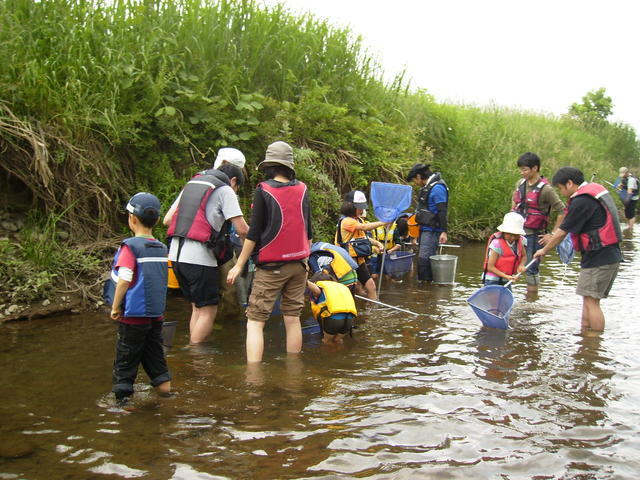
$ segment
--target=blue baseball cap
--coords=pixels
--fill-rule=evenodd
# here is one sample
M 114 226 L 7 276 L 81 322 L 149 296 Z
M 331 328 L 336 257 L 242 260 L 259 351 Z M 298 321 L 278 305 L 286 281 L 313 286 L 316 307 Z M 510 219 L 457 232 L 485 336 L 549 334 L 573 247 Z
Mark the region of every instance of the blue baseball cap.
M 138 192 L 129 201 L 126 206 L 126 211 L 142 219 L 155 220 L 159 218 L 161 206 L 160 202 L 156 196 L 147 192 Z

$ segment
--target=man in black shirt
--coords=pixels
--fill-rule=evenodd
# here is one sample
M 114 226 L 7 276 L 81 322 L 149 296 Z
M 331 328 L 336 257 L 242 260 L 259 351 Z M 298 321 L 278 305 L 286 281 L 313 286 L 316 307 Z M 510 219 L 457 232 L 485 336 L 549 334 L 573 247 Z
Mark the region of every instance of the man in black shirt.
M 604 187 L 598 184 L 585 182 L 583 173 L 574 167 L 563 167 L 557 171 L 553 178 L 552 182 L 568 200 L 567 212 L 563 222 L 553 235 L 547 235 L 544 248 L 535 253 L 534 258 L 540 258 L 561 242 L 568 233 L 572 234 L 574 247 L 582 252 L 581 269 L 576 290 L 576 294 L 583 296 L 582 323 L 582 330 L 604 331 L 605 320 L 600 305 L 600 300 L 607 297 L 615 279 L 622 256 L 619 246 L 621 234 L 617 211 L 610 195 Z

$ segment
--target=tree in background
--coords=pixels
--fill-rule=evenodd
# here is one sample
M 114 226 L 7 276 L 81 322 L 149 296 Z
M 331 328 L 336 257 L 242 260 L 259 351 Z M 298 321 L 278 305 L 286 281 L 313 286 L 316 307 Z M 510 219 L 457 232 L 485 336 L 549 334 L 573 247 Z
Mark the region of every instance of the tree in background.
M 568 116 L 578 121 L 588 128 L 598 128 L 603 126 L 607 123 L 607 119 L 611 114 L 613 110 L 613 102 L 611 97 L 605 95 L 605 88 L 598 88 L 600 89 L 588 92 L 582 99 L 582 103 L 573 103 L 569 109 Z

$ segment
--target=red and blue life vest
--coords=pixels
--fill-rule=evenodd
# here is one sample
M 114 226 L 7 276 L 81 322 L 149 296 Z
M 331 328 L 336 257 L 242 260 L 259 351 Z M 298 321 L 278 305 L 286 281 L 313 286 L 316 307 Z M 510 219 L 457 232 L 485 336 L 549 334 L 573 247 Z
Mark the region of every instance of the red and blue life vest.
M 545 230 L 549 219 L 549 210 L 543 212 L 540 207 L 539 201 L 542 188 L 550 183 L 542 176 L 539 181 L 527 192 L 526 190 L 527 181 L 523 179 L 513 195 L 513 199 L 515 206 L 514 211 L 520 213 L 525 219 L 524 227 L 533 230 Z
M 517 241 L 516 252 L 515 252 L 503 237 L 502 232 L 497 232 L 491 235 L 487 244 L 484 265 L 484 270 L 485 274 L 487 271 L 489 256 L 489 247 L 494 239 L 498 239 L 499 241 L 502 252 L 495 263 L 495 267 L 502 272 L 508 275 L 514 275 L 517 271 L 518 266 L 525 253 L 522 237 L 519 237 Z
M 122 308 L 123 317 L 161 317 L 165 311 L 168 277 L 168 248 L 158 240 L 141 237 L 133 237 L 124 240 L 122 243 L 130 248 L 136 259 L 136 283 L 128 289 L 125 295 Z M 115 255 L 110 278 L 105 285 L 103 296 L 108 305 L 112 305 L 118 278 L 118 272 L 115 267 L 122 249 L 118 249 Z
M 598 250 L 603 247 L 620 243 L 622 240 L 622 235 L 617 210 L 612 197 L 604 186 L 596 183 L 583 183 L 573 195 L 569 199 L 565 210 L 565 214 L 567 213 L 572 200 L 578 196 L 583 195 L 588 195 L 598 201 L 606 211 L 606 220 L 604 225 L 598 229 L 578 234 L 572 234 L 572 240 L 574 249 L 582 252 Z
M 289 185 L 277 186 L 269 181 L 261 182 L 259 185 L 263 192 L 267 209 L 267 214 L 271 221 L 266 230 L 262 233 L 256 263 L 261 264 L 275 262 L 284 262 L 301 260 L 306 258 L 310 255 L 309 241 L 307 235 L 307 222 L 304 212 L 303 205 L 307 188 L 305 184 L 296 180 Z
M 226 174 L 218 170 L 209 170 L 193 177 L 186 185 L 183 191 L 177 208 L 167 232 L 168 237 L 176 236 L 193 240 L 208 244 L 214 243 L 219 234 L 212 227 L 209 223 L 206 216 L 206 207 L 209 197 L 216 188 L 230 183 Z M 224 225 L 221 231 L 228 226 Z

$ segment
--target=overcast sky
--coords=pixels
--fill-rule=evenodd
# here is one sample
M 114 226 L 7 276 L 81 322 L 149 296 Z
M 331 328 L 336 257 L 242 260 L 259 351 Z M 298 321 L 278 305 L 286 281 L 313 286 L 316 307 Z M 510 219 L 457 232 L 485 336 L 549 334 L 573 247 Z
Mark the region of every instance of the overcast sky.
M 440 101 L 481 105 L 493 104 L 559 115 L 566 112 L 573 102 L 579 102 L 588 91 L 604 87 L 615 104 L 612 119 L 630 124 L 640 135 L 640 0 L 538 0 L 534 1 L 504 0 L 264 0 L 266 4 L 284 3 L 293 13 L 310 11 L 338 26 L 348 26 L 356 34 L 362 36 L 364 46 L 380 61 L 388 78 L 406 68 L 412 87 L 424 88 Z

